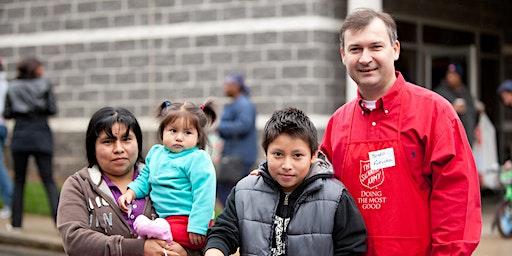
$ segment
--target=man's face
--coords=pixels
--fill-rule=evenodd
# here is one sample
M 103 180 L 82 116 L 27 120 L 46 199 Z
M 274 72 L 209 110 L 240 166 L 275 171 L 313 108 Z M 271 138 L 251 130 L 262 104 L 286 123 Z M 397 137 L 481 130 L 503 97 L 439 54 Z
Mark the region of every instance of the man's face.
M 342 59 L 350 76 L 356 83 L 363 96 L 365 96 L 365 91 L 378 91 L 392 85 L 395 80 L 395 74 L 394 61 L 398 59 L 400 50 L 400 46 L 398 40 L 391 44 L 386 27 L 382 20 L 376 18 L 369 23 L 367 27 L 360 31 L 355 31 L 349 30 L 345 31 L 344 40 L 344 48 L 340 50 Z
M 505 105 L 509 107 L 512 107 L 512 92 L 506 91 L 505 91 L 501 93 L 501 97 L 502 101 L 504 104 Z
M 309 172 L 310 167 L 316 158 L 311 154 L 311 150 L 307 142 L 299 138 L 291 137 L 290 135 L 283 133 L 273 140 L 268 146 L 266 154 L 267 156 L 267 162 L 270 175 L 282 188 L 284 192 L 291 192 L 297 188 L 302 183 Z
M 461 77 L 457 72 L 449 71 L 446 74 L 446 80 L 449 86 L 455 88 L 456 88 L 462 85 L 462 81 Z
M 230 97 L 234 97 L 238 94 L 240 90 L 240 86 L 234 82 L 228 81 L 224 83 L 224 92 L 226 96 Z

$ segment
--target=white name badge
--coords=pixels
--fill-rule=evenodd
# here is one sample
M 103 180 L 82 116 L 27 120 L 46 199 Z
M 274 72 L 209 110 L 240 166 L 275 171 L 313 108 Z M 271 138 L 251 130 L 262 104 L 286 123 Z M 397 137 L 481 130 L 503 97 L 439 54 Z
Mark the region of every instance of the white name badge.
M 370 166 L 371 170 L 376 170 L 389 167 L 395 166 L 395 159 L 393 147 L 380 150 L 374 151 L 368 153 L 369 155 Z

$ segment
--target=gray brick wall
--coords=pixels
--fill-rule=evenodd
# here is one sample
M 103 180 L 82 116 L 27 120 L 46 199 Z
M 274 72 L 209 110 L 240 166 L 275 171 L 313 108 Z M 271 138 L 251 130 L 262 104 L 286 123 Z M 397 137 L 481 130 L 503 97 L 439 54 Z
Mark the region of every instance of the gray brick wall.
M 62 183 L 66 177 L 87 165 L 87 160 L 85 150 L 85 134 L 82 132 L 68 132 L 66 133 L 62 133 L 55 137 L 55 144 L 60 146 L 55 150 L 56 158 L 54 162 L 54 168 L 57 172 L 56 178 L 60 184 Z M 148 150 L 153 144 L 157 143 L 158 139 L 156 135 L 156 131 L 145 131 L 143 134 L 143 144 L 144 156 Z M 37 166 L 29 166 L 33 168 Z
M 27 33 L 76 29 L 88 29 L 174 23 L 189 21 L 208 21 L 252 18 L 297 16 L 304 15 L 318 15 L 326 17 L 335 17 L 340 18 L 345 16 L 346 0 L 283 0 L 279 1 L 267 0 L 246 0 L 234 1 L 212 0 L 150 0 L 146 1 L 134 0 L 122 0 L 118 1 L 102 0 L 47 0 L 45 1 L 3 1 L 0 16 L 2 23 L 0 27 L 0 34 Z
M 26 43 L 22 46 L 0 46 L 0 55 L 7 64 L 8 77 L 14 77 L 16 63 L 24 56 L 36 55 L 44 62 L 47 76 L 54 82 L 60 111 L 56 120 L 86 119 L 101 106 L 112 105 L 127 107 L 139 117 L 153 116 L 155 106 L 164 98 L 201 102 L 207 97 L 215 97 L 220 106 L 228 100 L 223 97 L 222 82 L 225 75 L 232 71 L 239 71 L 245 74 L 252 91 L 252 97 L 260 114 L 269 114 L 278 108 L 289 106 L 299 107 L 309 113 L 330 114 L 343 103 L 345 77 L 337 52 L 337 32 L 311 29 L 285 31 L 272 31 L 271 27 L 268 31 L 225 33 L 204 35 L 164 36 L 142 39 L 101 40 L 57 43 L 41 45 Z M 37 35 L 47 32 L 61 32 L 160 25 L 194 22 L 209 22 L 243 19 L 263 20 L 269 18 L 311 16 L 340 19 L 346 15 L 346 0 L 326 0 L 152 0 L 148 1 L 130 0 L 115 1 L 107 0 L 85 0 L 9 1 L 3 1 L 0 16 L 0 37 L 18 35 Z M 55 138 L 55 165 L 57 176 L 61 179 L 84 164 L 83 132 L 56 129 Z M 146 149 L 156 141 L 153 131 L 145 131 Z
M 326 113 L 314 106 L 321 103 L 338 105 L 342 103 L 342 71 L 340 67 L 335 33 L 319 33 L 312 31 L 297 31 L 282 33 L 259 33 L 251 35 L 208 36 L 193 38 L 167 39 L 59 45 L 51 45 L 16 48 L 4 48 L 0 51 L 6 59 L 11 61 L 9 70 L 12 78 L 15 63 L 20 55 L 34 54 L 43 60 L 47 69 L 47 76 L 54 82 L 60 109 L 59 117 L 79 117 L 88 116 L 94 112 L 98 105 L 110 104 L 112 95 L 106 88 L 117 87 L 129 91 L 141 86 L 153 85 L 159 88 L 167 88 L 166 94 L 147 92 L 147 98 L 139 97 L 133 98 L 129 92 L 122 97 L 114 96 L 117 104 L 130 107 L 138 115 L 148 115 L 141 110 L 157 103 L 163 95 L 173 98 L 190 98 L 197 100 L 210 96 L 221 96 L 223 76 L 235 69 L 246 74 L 248 84 L 254 88 L 253 98 L 259 106 L 271 104 L 276 107 L 291 105 L 302 100 L 307 101 L 303 105 L 305 110 L 312 113 Z M 304 95 L 300 89 L 305 82 L 315 86 L 318 91 L 314 94 Z M 276 87 L 284 82 L 289 84 L 288 91 L 279 94 L 275 94 Z M 84 109 L 84 113 L 74 111 L 79 105 Z M 260 111 L 268 114 L 272 109 Z M 235 40 L 246 41 L 245 45 Z M 192 86 L 197 90 L 189 90 Z M 334 88 L 328 92 L 329 86 Z M 291 95 L 293 97 L 279 98 Z M 74 110 L 68 112 L 68 107 Z

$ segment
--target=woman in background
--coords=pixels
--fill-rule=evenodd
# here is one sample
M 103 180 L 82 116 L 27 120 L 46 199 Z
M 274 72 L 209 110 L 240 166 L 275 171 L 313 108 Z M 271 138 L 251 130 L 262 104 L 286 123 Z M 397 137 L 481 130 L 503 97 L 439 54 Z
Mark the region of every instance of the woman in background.
M 14 164 L 15 179 L 12 208 L 12 224 L 13 228 L 22 228 L 23 204 L 23 196 L 28 160 L 30 156 L 34 156 L 39 170 L 39 174 L 46 189 L 54 222 L 56 217 L 59 194 L 53 176 L 52 168 L 53 148 L 53 139 L 51 130 L 48 124 L 48 117 L 57 113 L 56 101 L 53 93 L 51 81 L 43 77 L 44 71 L 42 63 L 37 58 L 26 58 L 17 65 L 17 75 L 16 79 L 10 81 L 6 98 L 5 107 L 3 114 L 6 119 L 14 118 L 16 122 L 14 127 L 13 135 L 10 147 Z

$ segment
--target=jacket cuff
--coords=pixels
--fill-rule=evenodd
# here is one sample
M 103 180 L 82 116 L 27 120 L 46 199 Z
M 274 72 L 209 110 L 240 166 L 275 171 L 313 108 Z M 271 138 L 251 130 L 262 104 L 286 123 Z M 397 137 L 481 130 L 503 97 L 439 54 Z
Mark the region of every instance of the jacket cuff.
M 123 239 L 122 242 L 122 255 L 127 255 L 125 256 L 131 255 L 135 256 L 136 255 L 144 255 L 144 244 L 145 240 L 141 239 Z

